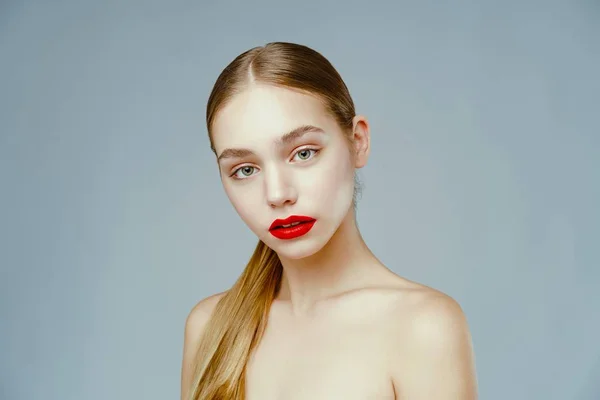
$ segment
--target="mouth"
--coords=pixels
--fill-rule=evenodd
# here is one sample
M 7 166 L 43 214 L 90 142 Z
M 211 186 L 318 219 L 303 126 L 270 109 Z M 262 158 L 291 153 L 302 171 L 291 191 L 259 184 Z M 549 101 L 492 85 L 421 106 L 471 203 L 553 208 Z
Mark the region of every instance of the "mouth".
M 276 238 L 283 240 L 295 239 L 308 233 L 312 228 L 316 221 L 314 218 L 305 216 L 291 216 L 283 220 L 279 219 L 274 221 L 268 231 Z
M 297 226 L 298 225 L 310 223 L 315 223 L 316 219 L 306 216 L 301 216 L 293 215 L 285 219 L 276 219 L 271 225 L 269 229 L 270 231 L 278 229 L 285 229 Z

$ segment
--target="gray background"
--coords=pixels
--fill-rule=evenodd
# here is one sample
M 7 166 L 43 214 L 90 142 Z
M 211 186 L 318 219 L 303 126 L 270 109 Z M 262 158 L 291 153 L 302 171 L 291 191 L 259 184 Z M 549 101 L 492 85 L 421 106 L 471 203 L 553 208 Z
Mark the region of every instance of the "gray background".
M 197 301 L 234 283 L 257 242 L 236 214 L 222 190 L 204 126 L 204 109 L 209 90 L 221 69 L 241 51 L 273 40 L 293 41 L 309 45 L 327 56 L 346 79 L 360 111 L 369 117 L 372 125 L 372 159 L 360 176 L 365 186 L 358 213 L 362 233 L 376 254 L 397 273 L 447 292 L 462 304 L 473 332 L 481 399 L 600 399 L 599 242 L 599 56 L 600 6 L 598 1 L 461 2 L 255 1 L 249 2 L 151 1 L 101 1 L 10 2 L 0 2 L 0 257 L 0 397 L 6 399 L 173 399 L 179 396 L 179 372 L 185 316 Z

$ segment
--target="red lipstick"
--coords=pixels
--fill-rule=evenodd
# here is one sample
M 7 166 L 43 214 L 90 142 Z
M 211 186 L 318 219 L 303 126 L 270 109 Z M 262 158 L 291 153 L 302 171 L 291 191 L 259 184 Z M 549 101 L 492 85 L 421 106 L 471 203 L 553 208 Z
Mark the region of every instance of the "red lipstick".
M 270 233 L 277 238 L 284 240 L 293 239 L 304 235 L 310 231 L 316 221 L 314 218 L 306 216 L 301 216 L 293 215 L 285 219 L 276 219 L 271 225 L 269 229 Z

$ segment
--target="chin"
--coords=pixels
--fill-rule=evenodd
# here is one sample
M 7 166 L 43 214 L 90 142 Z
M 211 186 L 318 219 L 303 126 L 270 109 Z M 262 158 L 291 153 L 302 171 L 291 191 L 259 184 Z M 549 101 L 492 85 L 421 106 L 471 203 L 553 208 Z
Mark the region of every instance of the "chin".
M 278 243 L 271 247 L 280 257 L 292 260 L 297 260 L 309 257 L 315 254 L 323 248 L 323 244 L 319 245 L 313 241 L 307 240 L 300 240 L 293 243 Z
M 291 260 L 298 260 L 312 256 L 322 250 L 332 237 L 335 232 L 326 232 L 328 233 L 314 231 L 316 232 L 310 232 L 305 236 L 290 240 L 281 240 L 271 236 L 267 239 L 262 240 L 281 257 Z

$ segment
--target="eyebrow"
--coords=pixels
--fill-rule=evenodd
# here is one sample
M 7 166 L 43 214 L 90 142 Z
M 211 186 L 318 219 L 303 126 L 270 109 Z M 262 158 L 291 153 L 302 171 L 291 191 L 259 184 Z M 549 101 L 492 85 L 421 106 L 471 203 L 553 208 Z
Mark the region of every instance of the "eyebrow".
M 284 146 L 300 138 L 306 134 L 312 132 L 325 133 L 321 128 L 311 125 L 302 125 L 286 133 L 276 140 L 275 143 L 278 146 Z M 250 156 L 255 154 L 252 150 L 240 148 L 226 148 L 218 157 L 217 162 L 218 162 L 224 159 L 235 158 L 240 158 Z

